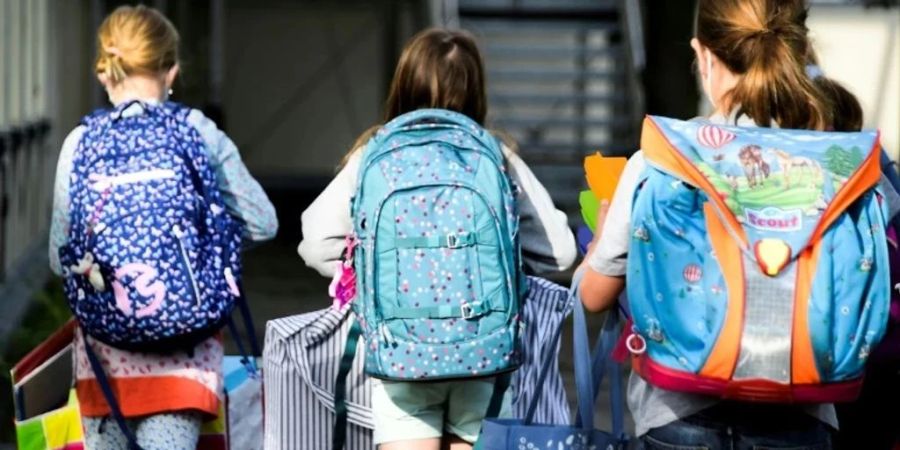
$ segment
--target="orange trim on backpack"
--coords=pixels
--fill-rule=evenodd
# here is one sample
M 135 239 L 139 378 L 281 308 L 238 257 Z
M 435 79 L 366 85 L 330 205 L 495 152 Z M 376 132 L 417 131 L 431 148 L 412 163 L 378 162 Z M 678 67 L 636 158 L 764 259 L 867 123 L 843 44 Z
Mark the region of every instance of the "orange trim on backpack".
M 829 204 L 811 237 L 809 242 L 817 242 L 834 221 L 857 199 L 864 193 L 878 183 L 881 177 L 880 152 L 881 143 L 877 135 L 869 155 L 853 175 L 848 180 Z
M 794 317 L 792 333 L 791 376 L 793 384 L 820 384 L 821 378 L 816 362 L 809 329 L 809 303 L 818 260 L 821 250 L 821 238 L 830 225 L 857 199 L 866 191 L 879 182 L 881 175 L 879 138 L 877 136 L 869 155 L 836 195 L 825 211 L 810 239 L 811 246 L 804 249 L 797 259 L 797 277 L 794 304 Z
M 722 214 L 732 230 L 736 233 L 742 247 L 747 247 L 747 237 L 743 228 L 709 180 L 686 158 L 679 152 L 675 148 L 662 132 L 659 127 L 650 117 L 645 117 L 641 138 L 641 146 L 647 159 L 673 175 L 703 190 Z
M 706 203 L 704 207 L 708 235 L 721 269 L 728 292 L 728 301 L 725 319 L 718 337 L 712 350 L 706 362 L 699 372 L 701 376 L 717 379 L 728 380 L 732 377 L 740 349 L 745 303 L 745 287 L 743 261 L 741 249 L 728 233 L 713 205 Z
M 809 304 L 812 286 L 815 276 L 822 245 L 821 239 L 802 252 L 797 259 L 797 270 L 792 333 L 791 362 L 791 379 L 793 384 L 820 384 L 821 377 L 817 367 L 809 329 Z

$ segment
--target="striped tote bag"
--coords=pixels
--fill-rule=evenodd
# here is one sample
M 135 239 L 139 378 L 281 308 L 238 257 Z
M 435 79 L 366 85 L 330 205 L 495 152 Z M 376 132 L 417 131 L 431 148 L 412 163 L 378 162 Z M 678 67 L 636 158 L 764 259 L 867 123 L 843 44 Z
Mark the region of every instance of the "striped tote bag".
M 348 307 L 342 310 L 328 309 L 268 321 L 263 358 L 266 377 L 265 398 L 265 449 L 270 450 L 317 450 L 331 448 L 333 434 L 335 383 L 348 334 L 354 319 Z M 513 392 L 513 416 L 524 417 L 528 403 L 535 393 L 540 364 L 547 352 L 552 352 L 552 367 L 558 368 L 559 344 L 549 345 L 553 333 L 570 310 L 568 289 L 539 278 L 529 277 L 529 292 L 523 307 L 526 328 L 522 334 L 523 364 L 510 381 Z M 373 415 L 371 408 L 371 384 L 364 372 L 364 348 L 360 342 L 347 382 L 348 427 L 345 448 L 349 450 L 374 449 L 372 437 Z M 542 386 L 543 395 L 539 399 L 534 417 L 542 423 L 569 423 L 569 409 L 559 369 L 553 369 Z
M 562 378 L 558 369 L 559 341 L 553 342 L 554 332 L 571 311 L 569 289 L 544 279 L 535 277 L 528 277 L 529 292 L 523 307 L 523 316 L 526 326 L 521 336 L 522 341 L 523 363 L 513 377 L 511 383 L 514 395 L 512 407 L 514 418 L 524 418 L 530 401 L 535 394 L 543 392 L 537 402 L 535 417 L 540 423 L 557 424 L 567 424 L 570 419 L 570 412 Z M 551 355 L 551 370 L 540 390 L 537 385 L 541 364 L 549 351 Z
M 342 310 L 328 308 L 322 310 L 268 321 L 263 355 L 266 380 L 265 395 L 265 449 L 270 450 L 321 450 L 331 448 L 334 422 L 334 398 L 335 384 L 346 339 L 354 318 L 347 307 Z M 349 450 L 370 450 L 374 448 L 372 437 L 373 420 L 371 406 L 371 384 L 363 372 L 363 357 L 364 347 L 360 345 L 347 382 L 348 429 L 345 448 Z

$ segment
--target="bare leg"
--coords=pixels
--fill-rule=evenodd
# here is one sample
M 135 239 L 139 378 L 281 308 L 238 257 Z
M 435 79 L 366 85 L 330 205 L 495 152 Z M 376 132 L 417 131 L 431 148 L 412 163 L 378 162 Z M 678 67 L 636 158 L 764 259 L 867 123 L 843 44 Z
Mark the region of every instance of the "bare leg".
M 441 440 L 438 438 L 430 438 L 428 439 L 423 439 L 391 442 L 380 444 L 378 447 L 379 450 L 441 450 Z
M 472 450 L 473 446 L 469 443 L 455 435 L 449 435 L 444 438 L 442 445 L 441 450 Z

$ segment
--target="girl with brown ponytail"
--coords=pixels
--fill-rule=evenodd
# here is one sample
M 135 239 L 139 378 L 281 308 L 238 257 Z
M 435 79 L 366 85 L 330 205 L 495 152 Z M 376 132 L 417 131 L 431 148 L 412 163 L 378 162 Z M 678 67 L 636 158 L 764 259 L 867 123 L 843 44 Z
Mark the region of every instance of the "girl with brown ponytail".
M 807 8 L 804 0 L 698 0 L 695 37 L 691 40 L 703 89 L 714 108 L 708 122 L 746 127 L 773 127 L 815 130 L 855 131 L 861 128 L 862 114 L 858 101 L 844 88 L 823 76 L 808 37 Z M 633 373 L 628 386 L 628 401 L 643 449 L 832 449 L 831 433 L 838 427 L 835 409 L 831 404 L 790 405 L 735 402 L 716 397 L 670 391 L 649 384 Z M 645 165 L 643 153 L 639 151 L 629 161 L 620 179 L 616 193 L 610 205 L 601 207 L 595 241 L 582 267 L 585 273 L 581 286 L 582 301 L 589 310 L 602 311 L 613 307 L 625 285 L 626 263 L 630 243 L 632 199 Z M 605 223 L 607 214 L 615 218 Z

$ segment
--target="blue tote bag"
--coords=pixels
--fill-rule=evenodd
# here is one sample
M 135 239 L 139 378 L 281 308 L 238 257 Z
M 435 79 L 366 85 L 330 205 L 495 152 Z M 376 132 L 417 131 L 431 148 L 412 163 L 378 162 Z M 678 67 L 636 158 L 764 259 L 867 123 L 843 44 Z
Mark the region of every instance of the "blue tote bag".
M 533 397 L 527 413 L 523 419 L 511 419 L 491 418 L 485 419 L 477 448 L 484 450 L 518 450 L 539 449 L 562 450 L 618 450 L 627 448 L 628 438 L 624 432 L 622 384 L 622 375 L 617 364 L 612 363 L 610 356 L 618 336 L 618 311 L 610 311 L 593 354 L 590 353 L 584 309 L 577 295 L 577 291 L 574 287 L 571 294 L 574 298 L 571 303 L 574 310 L 574 355 L 575 377 L 578 400 L 577 416 L 573 425 L 566 426 L 534 423 L 534 414 L 539 395 Z M 605 372 L 610 372 L 612 423 L 612 433 L 594 429 L 594 403 Z M 548 356 L 542 365 L 538 386 L 542 385 L 552 365 Z M 553 346 L 559 341 L 564 323 L 560 323 L 554 335 Z M 578 286 L 581 277 L 577 277 L 572 286 Z

